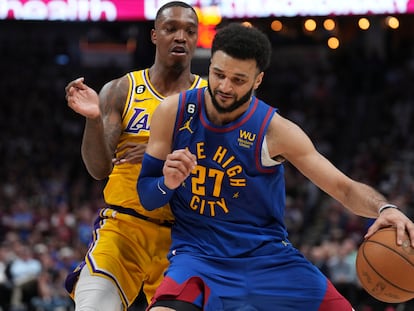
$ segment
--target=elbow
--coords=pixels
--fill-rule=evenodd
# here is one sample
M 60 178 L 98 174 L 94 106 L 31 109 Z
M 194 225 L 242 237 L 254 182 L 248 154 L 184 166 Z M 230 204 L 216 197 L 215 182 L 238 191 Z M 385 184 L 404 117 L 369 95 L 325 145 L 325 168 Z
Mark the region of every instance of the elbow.
M 102 167 L 100 168 L 95 165 L 88 164 L 85 160 L 84 162 L 85 166 L 90 176 L 96 180 L 102 180 L 108 177 L 112 170 L 112 166 L 109 170 L 108 168 L 104 169 Z
M 98 181 L 105 179 L 108 175 L 102 175 L 104 174 L 98 175 L 100 174 L 94 174 L 92 171 L 88 170 L 89 173 L 92 178 Z
M 156 205 L 152 204 L 151 199 L 148 199 L 144 197 L 140 196 L 140 200 L 141 204 L 144 208 L 144 209 L 148 211 L 152 211 L 160 207 L 161 206 L 154 206 Z
M 148 188 L 143 184 L 146 181 L 142 181 L 146 178 L 139 178 L 137 184 L 137 191 L 140 202 L 144 209 L 148 211 L 152 211 L 161 206 L 155 205 L 154 199 L 153 201 L 150 194 L 152 192 L 145 189 Z

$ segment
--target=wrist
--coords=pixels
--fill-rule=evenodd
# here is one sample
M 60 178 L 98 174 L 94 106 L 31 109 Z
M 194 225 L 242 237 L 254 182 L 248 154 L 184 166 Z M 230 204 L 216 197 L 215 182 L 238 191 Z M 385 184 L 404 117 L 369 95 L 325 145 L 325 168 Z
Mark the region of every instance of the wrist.
M 385 204 L 381 206 L 378 210 L 378 214 L 380 215 L 384 210 L 392 208 L 392 209 L 396 209 L 399 210 L 398 206 L 397 206 L 393 204 Z
M 170 188 L 165 182 L 165 177 L 163 176 L 158 179 L 157 186 L 158 190 L 165 195 L 167 194 L 171 196 L 174 191 L 174 188 Z
M 145 209 L 150 211 L 163 206 L 167 204 L 173 195 L 175 191 L 168 188 L 164 183 L 164 176 L 162 176 L 162 169 L 164 161 L 156 158 L 146 153 L 145 153 L 143 158 L 141 171 L 137 183 L 137 188 L 138 194 L 141 204 Z

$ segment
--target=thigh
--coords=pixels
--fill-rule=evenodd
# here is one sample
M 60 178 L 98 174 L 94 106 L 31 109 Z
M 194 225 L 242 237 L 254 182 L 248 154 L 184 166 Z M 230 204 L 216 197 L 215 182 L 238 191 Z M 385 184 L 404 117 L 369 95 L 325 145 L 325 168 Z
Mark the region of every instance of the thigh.
M 171 261 L 164 278 L 161 284 L 158 288 L 151 302 L 150 307 L 156 305 L 161 301 L 165 300 L 180 301 L 186 302 L 196 307 L 205 311 L 218 311 L 223 310 L 220 300 L 216 294 L 214 288 L 210 287 L 215 283 L 210 284 L 208 275 L 210 275 L 212 271 L 208 263 L 195 257 L 181 254 L 182 255 L 175 256 Z
M 330 281 L 328 281 L 328 285 L 323 299 L 318 310 L 319 311 L 328 311 L 332 310 L 345 311 L 353 311 L 352 305 L 350 303 L 345 297 L 340 294 Z
M 162 280 L 164 272 L 168 265 L 167 255 L 170 244 L 170 229 L 125 214 L 108 212 L 107 215 L 113 215 L 113 217 L 106 217 L 102 213 L 95 223 L 94 234 L 94 239 L 85 258 L 85 262 L 91 275 L 104 278 L 112 282 L 117 288 L 122 301 L 125 306 L 131 305 L 138 295 L 142 287 L 147 299 L 151 299 Z M 71 278 L 76 280 L 76 276 Z
M 276 305 L 278 311 L 295 311 L 299 310 L 318 311 L 322 303 L 326 304 L 329 300 L 331 310 L 351 311 L 346 307 L 347 301 L 328 286 L 329 282 L 321 272 L 301 255 L 296 256 L 293 251 L 293 255 L 282 260 L 274 256 L 260 256 L 252 258 L 196 258 L 186 255 L 178 255 L 171 258 L 171 264 L 167 271 L 166 276 L 155 297 L 155 301 L 164 299 L 171 296 L 182 300 L 191 302 L 206 310 L 218 311 L 222 310 L 231 311 L 250 310 L 273 311 Z
M 259 257 L 249 263 L 245 262 L 244 266 L 247 267 L 244 282 L 247 286 L 246 294 L 241 297 L 235 297 L 223 296 L 222 299 L 225 311 L 246 310 L 266 310 L 273 311 L 276 305 L 278 311 L 294 311 L 298 310 L 317 311 L 351 311 L 352 308 L 350 304 L 343 296 L 339 294 L 321 271 L 300 254 L 293 253 L 285 262 L 273 256 Z

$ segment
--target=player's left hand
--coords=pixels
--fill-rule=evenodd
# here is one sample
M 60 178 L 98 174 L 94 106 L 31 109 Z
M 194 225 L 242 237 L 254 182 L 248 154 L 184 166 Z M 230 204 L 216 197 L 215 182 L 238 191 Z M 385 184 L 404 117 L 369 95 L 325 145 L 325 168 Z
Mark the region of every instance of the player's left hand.
M 393 226 L 397 229 L 397 244 L 402 245 L 405 232 L 409 235 L 411 241 L 411 245 L 414 249 L 414 224 L 401 210 L 393 208 L 388 208 L 381 212 L 381 213 L 374 223 L 369 228 L 365 237 L 366 238 L 370 237 L 373 233 L 380 229 L 384 227 Z
M 146 149 L 147 144 L 139 144 L 130 142 L 126 142 L 116 149 L 116 154 L 119 154 L 118 157 L 113 158 L 112 161 L 113 165 L 118 165 L 126 163 L 134 164 L 141 163 Z

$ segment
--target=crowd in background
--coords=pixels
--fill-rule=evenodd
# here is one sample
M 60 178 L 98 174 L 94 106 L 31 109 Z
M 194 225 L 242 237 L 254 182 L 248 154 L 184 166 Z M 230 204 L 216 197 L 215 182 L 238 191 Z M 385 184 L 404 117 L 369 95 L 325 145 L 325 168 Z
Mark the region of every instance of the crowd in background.
M 72 310 L 73 305 L 63 286 L 65 276 L 82 260 L 91 237 L 93 222 L 98 210 L 103 207 L 102 192 L 104 181 L 95 181 L 87 173 L 80 156 L 80 146 L 84 120 L 65 105 L 64 88 L 67 82 L 79 76 L 85 76 L 87 82 L 97 90 L 106 82 L 134 68 L 142 68 L 148 64 L 136 59 L 133 68 L 124 68 L 111 64 L 101 68 L 83 66 L 69 50 L 72 44 L 60 38 L 50 46 L 50 38 L 32 29 L 22 30 L 16 35 L 2 33 L 0 45 L 0 156 L 3 163 L 0 167 L 0 311 L 35 311 Z M 258 91 L 258 96 L 280 109 L 281 114 L 297 122 L 314 141 L 318 149 L 347 174 L 378 189 L 406 212 L 409 217 L 414 218 L 414 135 L 414 54 L 412 46 L 382 51 L 365 49 L 363 44 L 354 43 L 341 51 L 328 52 L 326 57 L 309 62 L 274 62 L 265 76 L 264 82 Z M 393 304 L 380 303 L 365 293 L 358 284 L 355 268 L 355 254 L 371 221 L 348 213 L 341 205 L 324 194 L 287 163 L 286 170 L 287 203 L 286 219 L 291 241 L 323 271 L 359 311 L 414 310 L 413 303 Z M 57 62 L 56 56 L 64 51 L 69 57 L 68 62 Z

